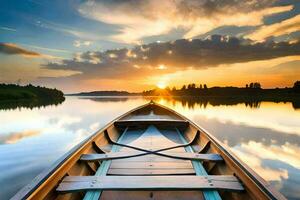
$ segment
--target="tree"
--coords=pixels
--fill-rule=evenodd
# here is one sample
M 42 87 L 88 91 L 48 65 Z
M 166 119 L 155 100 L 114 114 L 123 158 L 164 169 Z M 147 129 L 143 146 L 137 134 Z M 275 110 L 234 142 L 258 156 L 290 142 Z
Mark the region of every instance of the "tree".
M 250 83 L 250 88 L 254 88 L 254 83 Z
M 201 83 L 199 88 L 202 89 L 203 89 L 203 87 Z
M 261 84 L 259 82 L 255 82 L 253 86 L 255 89 L 261 89 Z
M 293 88 L 295 89 L 300 88 L 300 81 L 296 81 L 294 84 Z
M 204 84 L 204 89 L 207 90 L 207 86 L 208 85 Z
M 247 83 L 246 86 L 247 89 L 249 87 Z
M 294 84 L 293 89 L 295 92 L 300 92 L 300 81 L 296 81 Z
M 192 84 L 188 84 L 187 90 L 188 89 L 189 90 L 197 88 L 196 87 L 196 86 L 193 82 Z
M 183 85 L 181 89 L 182 90 L 186 90 L 186 85 Z

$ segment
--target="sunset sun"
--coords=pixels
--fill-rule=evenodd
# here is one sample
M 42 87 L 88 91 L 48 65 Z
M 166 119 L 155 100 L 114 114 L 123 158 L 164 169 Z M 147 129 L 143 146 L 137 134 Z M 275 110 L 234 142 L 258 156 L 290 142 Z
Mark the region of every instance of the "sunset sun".
M 165 82 L 158 82 L 156 85 L 157 87 L 161 89 L 165 89 L 167 86 Z

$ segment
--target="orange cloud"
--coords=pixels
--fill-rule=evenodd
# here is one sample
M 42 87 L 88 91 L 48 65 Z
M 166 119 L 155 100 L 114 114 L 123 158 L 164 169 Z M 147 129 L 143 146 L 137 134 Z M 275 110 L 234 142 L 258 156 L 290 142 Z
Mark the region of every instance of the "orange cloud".
M 298 15 L 294 17 L 275 24 L 261 26 L 260 28 L 247 36 L 249 38 L 253 40 L 256 40 L 261 41 L 269 37 L 275 37 L 283 35 L 292 33 L 300 30 L 300 15 Z
M 183 36 L 186 38 L 191 38 L 201 34 L 203 34 L 212 30 L 215 28 L 222 26 L 257 26 L 263 24 L 263 18 L 266 16 L 274 14 L 288 11 L 292 10 L 293 6 L 282 6 L 278 7 L 275 7 L 267 8 L 260 10 L 256 10 L 248 12 L 237 12 L 233 14 L 232 13 L 228 13 L 224 14 L 225 13 L 216 14 L 212 19 L 210 18 L 206 19 L 200 18 L 195 21 L 196 22 L 191 22 L 191 26 L 192 28 Z
M 284 6 L 272 7 L 275 0 L 263 1 L 258 0 L 248 1 L 244 0 L 238 1 L 189 1 L 181 0 L 177 1 L 167 0 L 147 0 L 141 2 L 137 1 L 133 3 L 130 1 L 111 1 L 107 2 L 91 1 L 84 2 L 79 8 L 79 12 L 84 16 L 96 20 L 110 24 L 120 25 L 119 32 L 110 38 L 114 40 L 126 43 L 139 43 L 141 39 L 145 37 L 166 34 L 175 29 L 180 28 L 185 30 L 184 38 L 191 38 L 210 31 L 220 26 L 232 25 L 239 26 L 255 26 L 263 24 L 263 18 L 266 16 L 291 10 L 294 6 Z
M 20 55 L 26 58 L 45 58 L 51 60 L 58 60 L 62 59 L 62 57 L 54 56 L 46 54 L 42 54 L 34 51 L 28 50 L 17 45 L 18 44 L 8 43 L 0 43 L 0 53 L 8 55 Z M 35 46 L 27 45 L 25 46 L 30 46 L 31 48 L 35 48 L 44 50 L 53 51 L 58 51 L 62 52 L 64 50 L 52 49 L 39 47 Z
M 28 57 L 40 57 L 43 56 L 39 53 L 32 51 L 27 50 L 16 45 L 17 44 L 7 43 L 0 43 L 0 53 L 11 55 L 22 55 Z

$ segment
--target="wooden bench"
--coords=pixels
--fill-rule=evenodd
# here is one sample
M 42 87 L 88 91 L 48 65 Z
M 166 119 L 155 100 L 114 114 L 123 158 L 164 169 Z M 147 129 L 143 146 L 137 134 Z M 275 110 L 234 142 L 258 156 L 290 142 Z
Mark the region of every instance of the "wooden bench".
M 213 175 L 209 175 L 207 176 L 68 176 L 64 178 L 57 189 L 58 192 L 75 192 L 91 190 L 201 190 L 205 189 L 214 190 L 218 190 L 241 191 L 245 189 L 243 187 L 236 177 L 228 175 L 217 176 Z
M 105 160 L 122 159 L 126 158 L 137 157 L 147 155 L 149 155 L 149 153 L 145 153 L 127 152 L 115 152 L 117 153 L 97 154 L 83 154 L 80 159 L 80 160 L 85 161 L 101 161 Z M 181 153 L 177 152 L 179 153 L 163 153 L 162 156 L 173 158 L 175 159 L 190 160 L 206 161 L 217 162 L 223 161 L 222 157 L 218 154 L 205 154 L 191 153 L 187 152 L 185 153 Z
M 176 127 L 180 129 L 184 129 L 188 127 L 189 123 L 189 122 L 184 120 L 166 119 L 139 119 L 135 120 L 121 120 L 114 122 L 114 125 L 119 128 L 134 127 L 144 127 L 149 125 L 164 126 L 172 127 Z

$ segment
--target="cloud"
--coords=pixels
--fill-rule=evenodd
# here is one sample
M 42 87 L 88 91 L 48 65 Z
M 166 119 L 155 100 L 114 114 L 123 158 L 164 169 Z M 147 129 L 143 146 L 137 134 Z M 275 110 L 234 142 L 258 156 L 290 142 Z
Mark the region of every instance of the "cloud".
M 85 41 L 75 40 L 73 44 L 73 46 L 78 47 L 85 46 L 89 46 L 93 43 L 90 41 Z
M 203 34 L 221 26 L 257 26 L 263 24 L 263 18 L 266 16 L 291 10 L 294 6 L 283 6 L 273 7 L 277 0 L 242 0 L 238 1 L 230 0 L 179 0 L 175 1 L 171 0 L 148 0 L 144 1 L 134 0 L 118 0 L 106 1 L 86 0 L 79 6 L 78 11 L 85 17 L 99 21 L 120 26 L 119 32 L 111 37 L 112 39 L 126 43 L 137 43 L 143 38 L 150 36 L 155 36 L 169 33 L 172 29 L 185 29 L 184 38 L 192 38 L 198 35 Z
M 30 51 L 20 47 L 15 44 L 9 43 L 0 43 L 0 53 L 4 54 L 13 55 L 20 55 L 30 57 L 38 57 L 42 56 L 41 54 L 33 51 Z
M 31 48 L 42 50 L 48 51 L 51 52 L 68 53 L 70 53 L 70 51 L 62 49 L 56 49 L 43 47 L 39 46 L 24 44 L 23 43 L 21 45 L 23 46 L 27 46 Z
M 288 171 L 285 169 L 280 168 L 278 169 L 273 169 L 268 166 L 263 166 L 263 161 L 265 160 L 261 158 L 256 155 L 253 155 L 251 151 L 249 152 L 243 152 L 244 150 L 243 148 L 242 151 L 237 150 L 233 149 L 234 153 L 240 158 L 242 158 L 245 163 L 249 163 L 252 169 L 255 169 L 256 174 L 257 173 L 265 179 L 265 180 L 270 181 L 282 181 L 282 179 L 287 179 L 288 177 Z
M 40 134 L 40 131 L 36 130 L 27 130 L 29 131 L 17 132 L 12 133 L 5 135 L 0 135 L 0 144 L 12 144 L 16 143 L 21 140 L 25 138 L 30 137 L 36 136 Z
M 300 29 L 300 14 L 293 17 L 291 18 L 278 23 L 273 24 L 269 25 L 265 25 L 261 26 L 258 30 L 256 30 L 252 33 L 247 36 L 249 38 L 253 40 L 256 40 L 261 41 L 267 38 L 274 37 L 282 36 L 283 35 L 288 34 L 299 31 Z
M 171 42 L 159 43 L 151 43 L 147 45 L 138 45 L 131 49 L 126 48 L 103 51 L 89 51 L 76 54 L 73 59 L 68 60 L 64 60 L 60 63 L 47 63 L 44 68 L 59 70 L 73 70 L 81 73 L 74 76 L 80 79 L 103 78 L 118 78 L 122 77 L 131 78 L 135 78 L 139 75 L 147 76 L 171 73 L 181 70 L 196 69 L 203 69 L 226 64 L 243 63 L 252 61 L 265 60 L 287 56 L 296 55 L 300 55 L 300 42 L 291 44 L 284 42 L 277 43 L 273 42 L 254 43 L 253 41 L 218 35 L 214 35 L 209 38 L 204 40 L 197 39 L 191 40 L 182 39 Z
M 300 162 L 297 158 L 299 150 L 299 148 L 297 145 L 293 145 L 288 143 L 286 143 L 283 145 L 278 146 L 276 145 L 272 145 L 266 146 L 259 142 L 250 141 L 247 143 L 242 143 L 241 147 L 244 152 L 257 158 L 261 160 L 267 160 L 265 159 L 280 161 L 287 163 L 294 167 L 298 169 L 300 169 Z M 261 152 L 265 152 L 262 155 Z M 271 180 L 273 179 L 268 179 Z
M 3 26 L 0 26 L 0 30 L 9 31 L 14 32 L 18 31 L 16 29 Z
M 48 54 L 44 54 L 37 52 L 28 50 L 17 45 L 18 44 L 8 43 L 0 43 L 0 54 L 13 55 L 20 55 L 27 58 L 44 58 L 48 60 L 57 61 L 64 59 L 63 57 L 57 56 L 53 56 Z M 69 51 L 57 49 L 53 49 L 41 47 L 30 45 L 22 44 L 25 46 L 27 46 L 31 48 L 44 50 L 54 52 L 63 52 L 67 53 Z
M 99 40 L 108 39 L 104 36 L 99 34 L 100 33 L 96 34 L 91 32 L 79 30 L 74 28 L 75 27 L 71 27 L 64 25 L 52 22 L 53 21 L 44 20 L 36 20 L 34 24 L 39 27 L 47 29 L 52 30 L 59 32 L 79 38 L 85 40 Z

